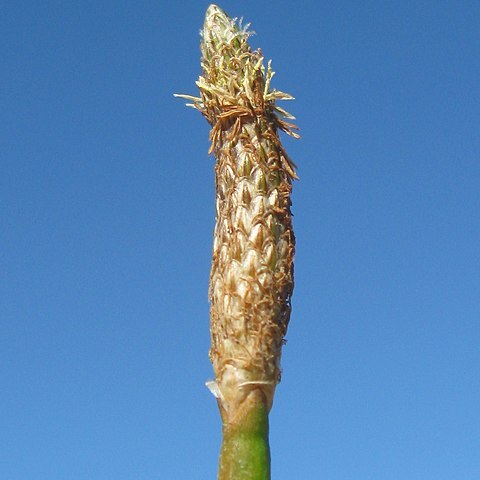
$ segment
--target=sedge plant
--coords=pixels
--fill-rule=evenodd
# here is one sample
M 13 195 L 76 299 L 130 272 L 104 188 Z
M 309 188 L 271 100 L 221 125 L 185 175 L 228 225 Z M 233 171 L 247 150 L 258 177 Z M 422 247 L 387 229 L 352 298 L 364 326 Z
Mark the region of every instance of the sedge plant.
M 200 111 L 212 127 L 210 152 L 215 155 L 216 215 L 209 294 L 211 343 L 210 354 L 215 376 L 207 385 L 217 399 L 223 425 L 218 480 L 270 480 L 270 452 L 268 438 L 268 417 L 273 401 L 276 386 L 280 379 L 280 356 L 290 316 L 293 287 L 293 262 L 295 243 L 290 209 L 292 182 L 296 178 L 295 167 L 279 140 L 279 129 L 296 138 L 296 126 L 289 122 L 294 117 L 276 104 L 276 100 L 288 100 L 294 97 L 270 87 L 274 73 L 269 62 L 265 68 L 262 51 L 251 49 L 248 42 L 251 32 L 215 5 L 209 5 L 201 33 L 202 73 L 196 83 L 200 91 L 200 96 L 176 95 L 191 101 L 187 105 Z

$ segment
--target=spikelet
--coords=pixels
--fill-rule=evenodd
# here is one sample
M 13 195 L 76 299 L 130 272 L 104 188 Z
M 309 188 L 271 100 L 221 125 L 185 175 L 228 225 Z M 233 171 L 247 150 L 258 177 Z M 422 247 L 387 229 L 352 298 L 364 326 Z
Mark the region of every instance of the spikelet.
M 293 279 L 294 236 L 291 222 L 290 197 L 292 180 L 296 178 L 295 167 L 282 146 L 278 134 L 278 128 L 297 138 L 297 127 L 286 121 L 295 117 L 275 105 L 275 101 L 292 99 L 291 95 L 269 88 L 274 73 L 270 64 L 265 68 L 261 51 L 252 51 L 247 42 L 251 32 L 239 22 L 231 19 L 215 4 L 208 8 L 201 36 L 202 74 L 197 82 L 201 96 L 177 95 L 191 101 L 189 105 L 200 111 L 212 126 L 210 151 L 216 156 L 216 220 L 209 294 L 211 306 L 211 342 L 210 357 L 215 371 L 215 382 L 210 382 L 209 387 L 217 398 L 224 421 L 233 423 L 242 403 L 253 390 L 261 389 L 268 409 L 272 406 L 274 391 L 280 377 L 280 355 L 290 316 Z

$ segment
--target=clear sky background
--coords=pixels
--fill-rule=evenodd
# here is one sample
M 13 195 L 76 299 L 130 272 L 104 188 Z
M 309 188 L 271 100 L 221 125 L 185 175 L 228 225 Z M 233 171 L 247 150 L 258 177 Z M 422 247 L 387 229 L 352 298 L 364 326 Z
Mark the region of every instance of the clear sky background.
M 216 402 L 203 383 L 213 375 L 209 361 L 209 310 L 207 294 L 214 215 L 213 157 L 207 156 L 209 127 L 201 115 L 171 96 L 174 92 L 195 94 L 199 67 L 199 31 L 208 2 L 124 1 L 6 1 L 0 14 L 0 162 L 0 479 L 5 480 L 61 480 L 214 479 L 221 434 Z M 272 479 L 385 480 L 472 480 L 480 478 L 480 3 L 476 1 L 225 1 L 219 5 L 233 16 L 243 16 L 257 33 L 251 43 L 271 59 L 277 73 L 273 86 L 293 94 L 297 101 L 282 105 L 297 116 L 303 139 L 284 139 L 302 179 L 294 185 L 293 208 L 297 242 L 293 312 L 283 357 L 283 376 L 271 415 Z

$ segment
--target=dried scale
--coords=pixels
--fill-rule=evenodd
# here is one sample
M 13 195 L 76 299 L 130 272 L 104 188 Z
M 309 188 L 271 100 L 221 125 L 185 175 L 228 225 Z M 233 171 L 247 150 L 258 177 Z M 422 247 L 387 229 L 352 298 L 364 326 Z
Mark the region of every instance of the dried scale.
M 296 126 L 288 122 L 294 117 L 275 104 L 276 100 L 291 100 L 291 95 L 269 88 L 274 73 L 269 62 L 265 69 L 261 50 L 253 51 L 247 43 L 251 33 L 215 5 L 208 7 L 201 35 L 202 73 L 197 82 L 201 96 L 177 95 L 193 102 L 188 104 L 201 112 L 212 127 L 210 138 L 212 142 L 210 150 L 216 156 L 216 219 L 209 295 L 211 306 L 211 342 L 210 357 L 214 368 L 215 380 L 207 383 L 217 399 L 223 422 L 223 440 L 218 479 L 270 479 L 270 462 L 268 442 L 268 414 L 272 405 L 275 389 L 280 377 L 280 358 L 291 310 L 290 301 L 293 289 L 293 261 L 295 241 L 292 226 L 290 206 L 291 181 L 296 178 L 295 167 L 281 144 L 278 133 L 279 129 L 297 138 Z

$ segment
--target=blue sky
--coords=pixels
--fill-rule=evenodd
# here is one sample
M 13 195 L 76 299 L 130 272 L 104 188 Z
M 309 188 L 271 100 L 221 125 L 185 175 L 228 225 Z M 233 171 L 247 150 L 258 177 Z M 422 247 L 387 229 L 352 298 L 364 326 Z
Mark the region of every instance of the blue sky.
M 0 445 L 0 478 L 7 480 L 62 480 L 215 479 L 221 425 L 215 401 L 203 384 L 210 377 L 207 292 L 214 216 L 213 158 L 208 156 L 208 125 L 198 112 L 187 109 L 172 93 L 194 93 L 199 69 L 199 31 L 208 2 L 122 1 L 86 2 L 7 2 L 0 17 L 2 72 L 0 79 L 0 224 Z M 243 16 L 257 33 L 251 43 L 271 59 L 277 73 L 273 86 L 293 94 L 297 100 L 284 106 L 298 117 L 302 140 L 285 139 L 285 146 L 299 167 L 300 181 L 294 184 L 293 208 L 297 242 L 293 312 L 283 357 L 283 376 L 270 417 L 273 479 L 470 480 L 480 477 L 480 254 L 480 131 L 480 3 L 473 1 L 345 1 L 265 2 L 251 1 L 219 3 L 231 16 Z

